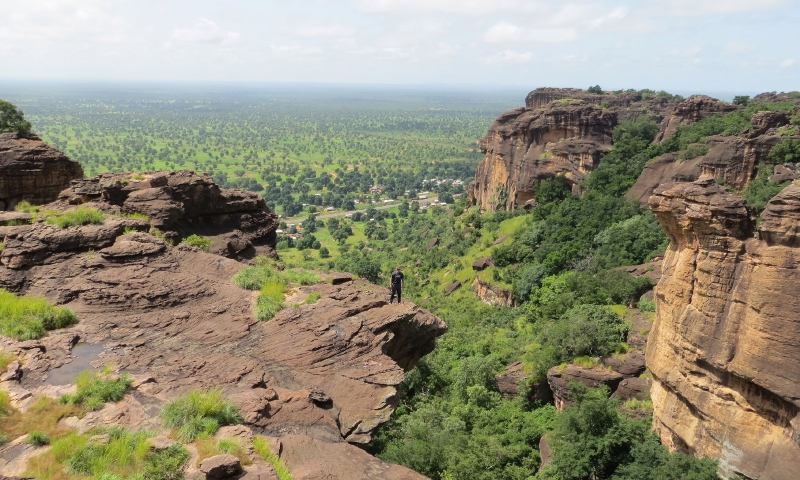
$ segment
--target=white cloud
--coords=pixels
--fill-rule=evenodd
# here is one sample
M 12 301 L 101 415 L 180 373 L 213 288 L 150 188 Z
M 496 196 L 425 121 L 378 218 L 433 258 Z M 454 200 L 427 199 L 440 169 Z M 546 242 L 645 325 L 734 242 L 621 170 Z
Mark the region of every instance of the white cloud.
M 555 43 L 575 41 L 578 37 L 576 28 L 524 28 L 508 23 L 499 23 L 490 27 L 483 35 L 483 41 L 491 43 Z
M 294 32 L 299 35 L 305 37 L 348 37 L 355 33 L 356 29 L 348 26 L 337 24 L 324 24 L 316 22 L 297 27 Z
M 197 44 L 201 44 L 223 46 L 229 46 L 236 43 L 240 40 L 241 35 L 237 32 L 223 30 L 214 22 L 205 18 L 199 18 L 192 27 L 184 28 L 175 28 L 172 33 L 171 37 L 171 41 L 183 42 Z
M 489 57 L 483 57 L 482 62 L 488 65 L 506 65 L 523 64 L 529 62 L 532 58 L 532 52 L 522 52 L 522 53 L 511 50 L 505 50 L 493 56 Z
M 652 5 L 663 13 L 685 16 L 706 15 L 734 13 L 739 13 L 753 11 L 770 9 L 784 5 L 787 0 L 648 0 Z
M 492 1 L 484 0 L 353 0 L 356 7 L 363 11 L 381 13 L 403 13 L 414 14 L 435 12 L 440 13 L 447 13 L 463 15 L 477 15 L 495 13 L 503 11 L 517 11 L 526 7 L 525 2 L 518 0 L 496 0 Z M 535 3 L 528 0 L 528 4 Z
M 731 42 L 726 45 L 725 50 L 727 53 L 736 54 L 747 54 L 753 52 L 758 48 L 756 46 L 752 45 L 735 42 Z
M 320 54 L 324 51 L 318 47 L 311 47 L 296 45 L 279 45 L 281 46 L 272 45 L 269 50 L 275 55 L 298 60 L 302 59 L 301 57 L 311 56 Z
M 779 66 L 782 68 L 787 68 L 792 66 L 796 63 L 796 59 L 785 59 L 785 60 L 781 62 Z

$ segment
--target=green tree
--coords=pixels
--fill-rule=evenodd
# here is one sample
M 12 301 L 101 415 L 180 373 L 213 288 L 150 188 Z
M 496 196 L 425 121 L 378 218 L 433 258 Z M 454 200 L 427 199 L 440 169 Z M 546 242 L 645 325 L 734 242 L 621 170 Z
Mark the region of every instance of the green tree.
M 750 102 L 750 96 L 746 95 L 739 95 L 734 97 L 733 102 L 736 105 L 747 106 Z
M 25 120 L 23 112 L 17 109 L 17 107 L 11 103 L 0 99 L 0 133 L 9 132 L 28 133 L 31 129 L 31 124 Z

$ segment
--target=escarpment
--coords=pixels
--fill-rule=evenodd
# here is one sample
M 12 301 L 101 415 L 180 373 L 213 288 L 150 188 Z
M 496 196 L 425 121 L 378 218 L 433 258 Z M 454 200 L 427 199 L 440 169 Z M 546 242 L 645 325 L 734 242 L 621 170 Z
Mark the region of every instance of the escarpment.
M 560 99 L 540 107 L 541 101 L 529 98 L 529 104 L 537 108 L 520 108 L 504 113 L 491 126 L 488 133 L 479 143 L 485 157 L 478 167 L 469 192 L 471 203 L 480 206 L 482 210 L 511 209 L 532 200 L 537 182 L 549 178 L 562 175 L 575 186 L 598 165 L 602 154 L 611 148 L 611 133 L 618 120 L 615 112 L 579 99 Z
M 710 177 L 690 183 L 680 183 L 659 188 L 648 202 L 671 241 L 664 260 L 663 275 L 656 289 L 656 318 L 648 340 L 647 364 L 654 378 L 651 394 L 654 407 L 654 425 L 664 443 L 675 449 L 719 459 L 721 473 L 727 477 L 739 474 L 746 478 L 775 479 L 795 478 L 800 455 L 800 368 L 796 362 L 800 344 L 800 304 L 797 300 L 800 275 L 798 268 L 798 223 L 800 219 L 800 187 L 792 184 L 771 200 L 761 215 L 758 230 L 745 201 L 716 184 Z
M 562 175 L 578 192 L 578 184 L 599 165 L 602 155 L 612 148 L 612 131 L 619 121 L 634 119 L 642 115 L 659 122 L 671 108 L 671 101 L 661 97 L 646 99 L 634 92 L 592 94 L 579 89 L 540 88 L 531 92 L 526 99 L 526 106 L 511 110 L 500 115 L 491 126 L 486 136 L 478 142 L 485 156 L 477 169 L 474 181 L 469 186 L 469 202 L 480 207 L 483 212 L 510 209 L 531 203 L 539 181 Z
M 82 178 L 83 171 L 79 163 L 69 159 L 63 153 L 41 141 L 35 134 L 0 133 L 0 211 L 11 210 L 21 201 L 39 205 L 54 201 L 60 192 L 69 186 L 71 181 Z

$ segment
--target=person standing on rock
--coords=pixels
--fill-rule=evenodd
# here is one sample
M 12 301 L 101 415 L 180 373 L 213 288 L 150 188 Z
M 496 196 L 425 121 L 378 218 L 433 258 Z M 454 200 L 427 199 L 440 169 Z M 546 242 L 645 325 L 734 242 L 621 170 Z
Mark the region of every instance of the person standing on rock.
M 399 305 L 401 302 L 401 292 L 404 280 L 404 274 L 400 271 L 400 267 L 396 267 L 390 278 L 390 282 L 389 287 L 391 291 L 390 298 L 390 305 L 393 301 L 396 293 L 398 302 Z

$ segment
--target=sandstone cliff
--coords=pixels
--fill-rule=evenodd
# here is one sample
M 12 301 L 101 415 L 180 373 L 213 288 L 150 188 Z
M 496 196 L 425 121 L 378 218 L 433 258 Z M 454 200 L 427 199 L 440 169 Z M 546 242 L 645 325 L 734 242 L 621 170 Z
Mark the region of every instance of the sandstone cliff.
M 632 119 L 643 115 L 660 122 L 672 104 L 662 96 L 645 100 L 635 92 L 594 94 L 578 89 L 540 88 L 531 92 L 526 99 L 526 106 L 505 112 L 494 121 L 485 137 L 478 142 L 485 156 L 477 169 L 474 181 L 470 185 L 468 193 L 471 205 L 477 205 L 484 211 L 511 209 L 531 202 L 538 182 L 562 174 L 577 192 L 578 183 L 597 167 L 603 154 L 612 147 L 612 131 L 619 121 Z
M 710 177 L 690 183 L 680 183 L 658 189 L 648 202 L 671 240 L 665 257 L 662 277 L 656 289 L 656 318 L 648 340 L 647 364 L 653 375 L 654 425 L 664 443 L 675 449 L 720 459 L 721 473 L 728 477 L 738 473 L 752 479 L 796 479 L 796 467 L 800 461 L 800 371 L 796 360 L 800 341 L 800 311 L 797 288 L 800 278 L 797 255 L 800 238 L 797 226 L 800 221 L 800 187 L 792 184 L 775 197 L 761 215 L 758 231 L 745 201 L 717 185 Z
M 520 108 L 504 113 L 491 126 L 488 133 L 479 143 L 485 157 L 478 167 L 469 192 L 471 203 L 491 211 L 514 208 L 532 199 L 538 181 L 560 175 L 564 176 L 575 186 L 598 165 L 602 154 L 611 147 L 611 133 L 617 122 L 616 112 L 579 99 L 556 100 L 539 107 L 540 102 L 531 100 L 529 95 L 529 103 L 537 108 Z
M 33 204 L 42 204 L 54 201 L 62 190 L 68 187 L 72 180 L 83 178 L 83 170 L 79 164 L 67 158 L 63 153 L 41 141 L 39 137 L 32 134 L 0 133 L 0 211 L 13 209 L 15 205 L 21 201 L 27 201 Z
M 656 143 L 660 143 L 675 134 L 679 126 L 694 123 L 701 119 L 712 115 L 730 113 L 740 107 L 726 103 L 705 95 L 696 95 L 685 100 L 676 105 L 674 109 L 661 124 L 659 132 L 655 140 Z

